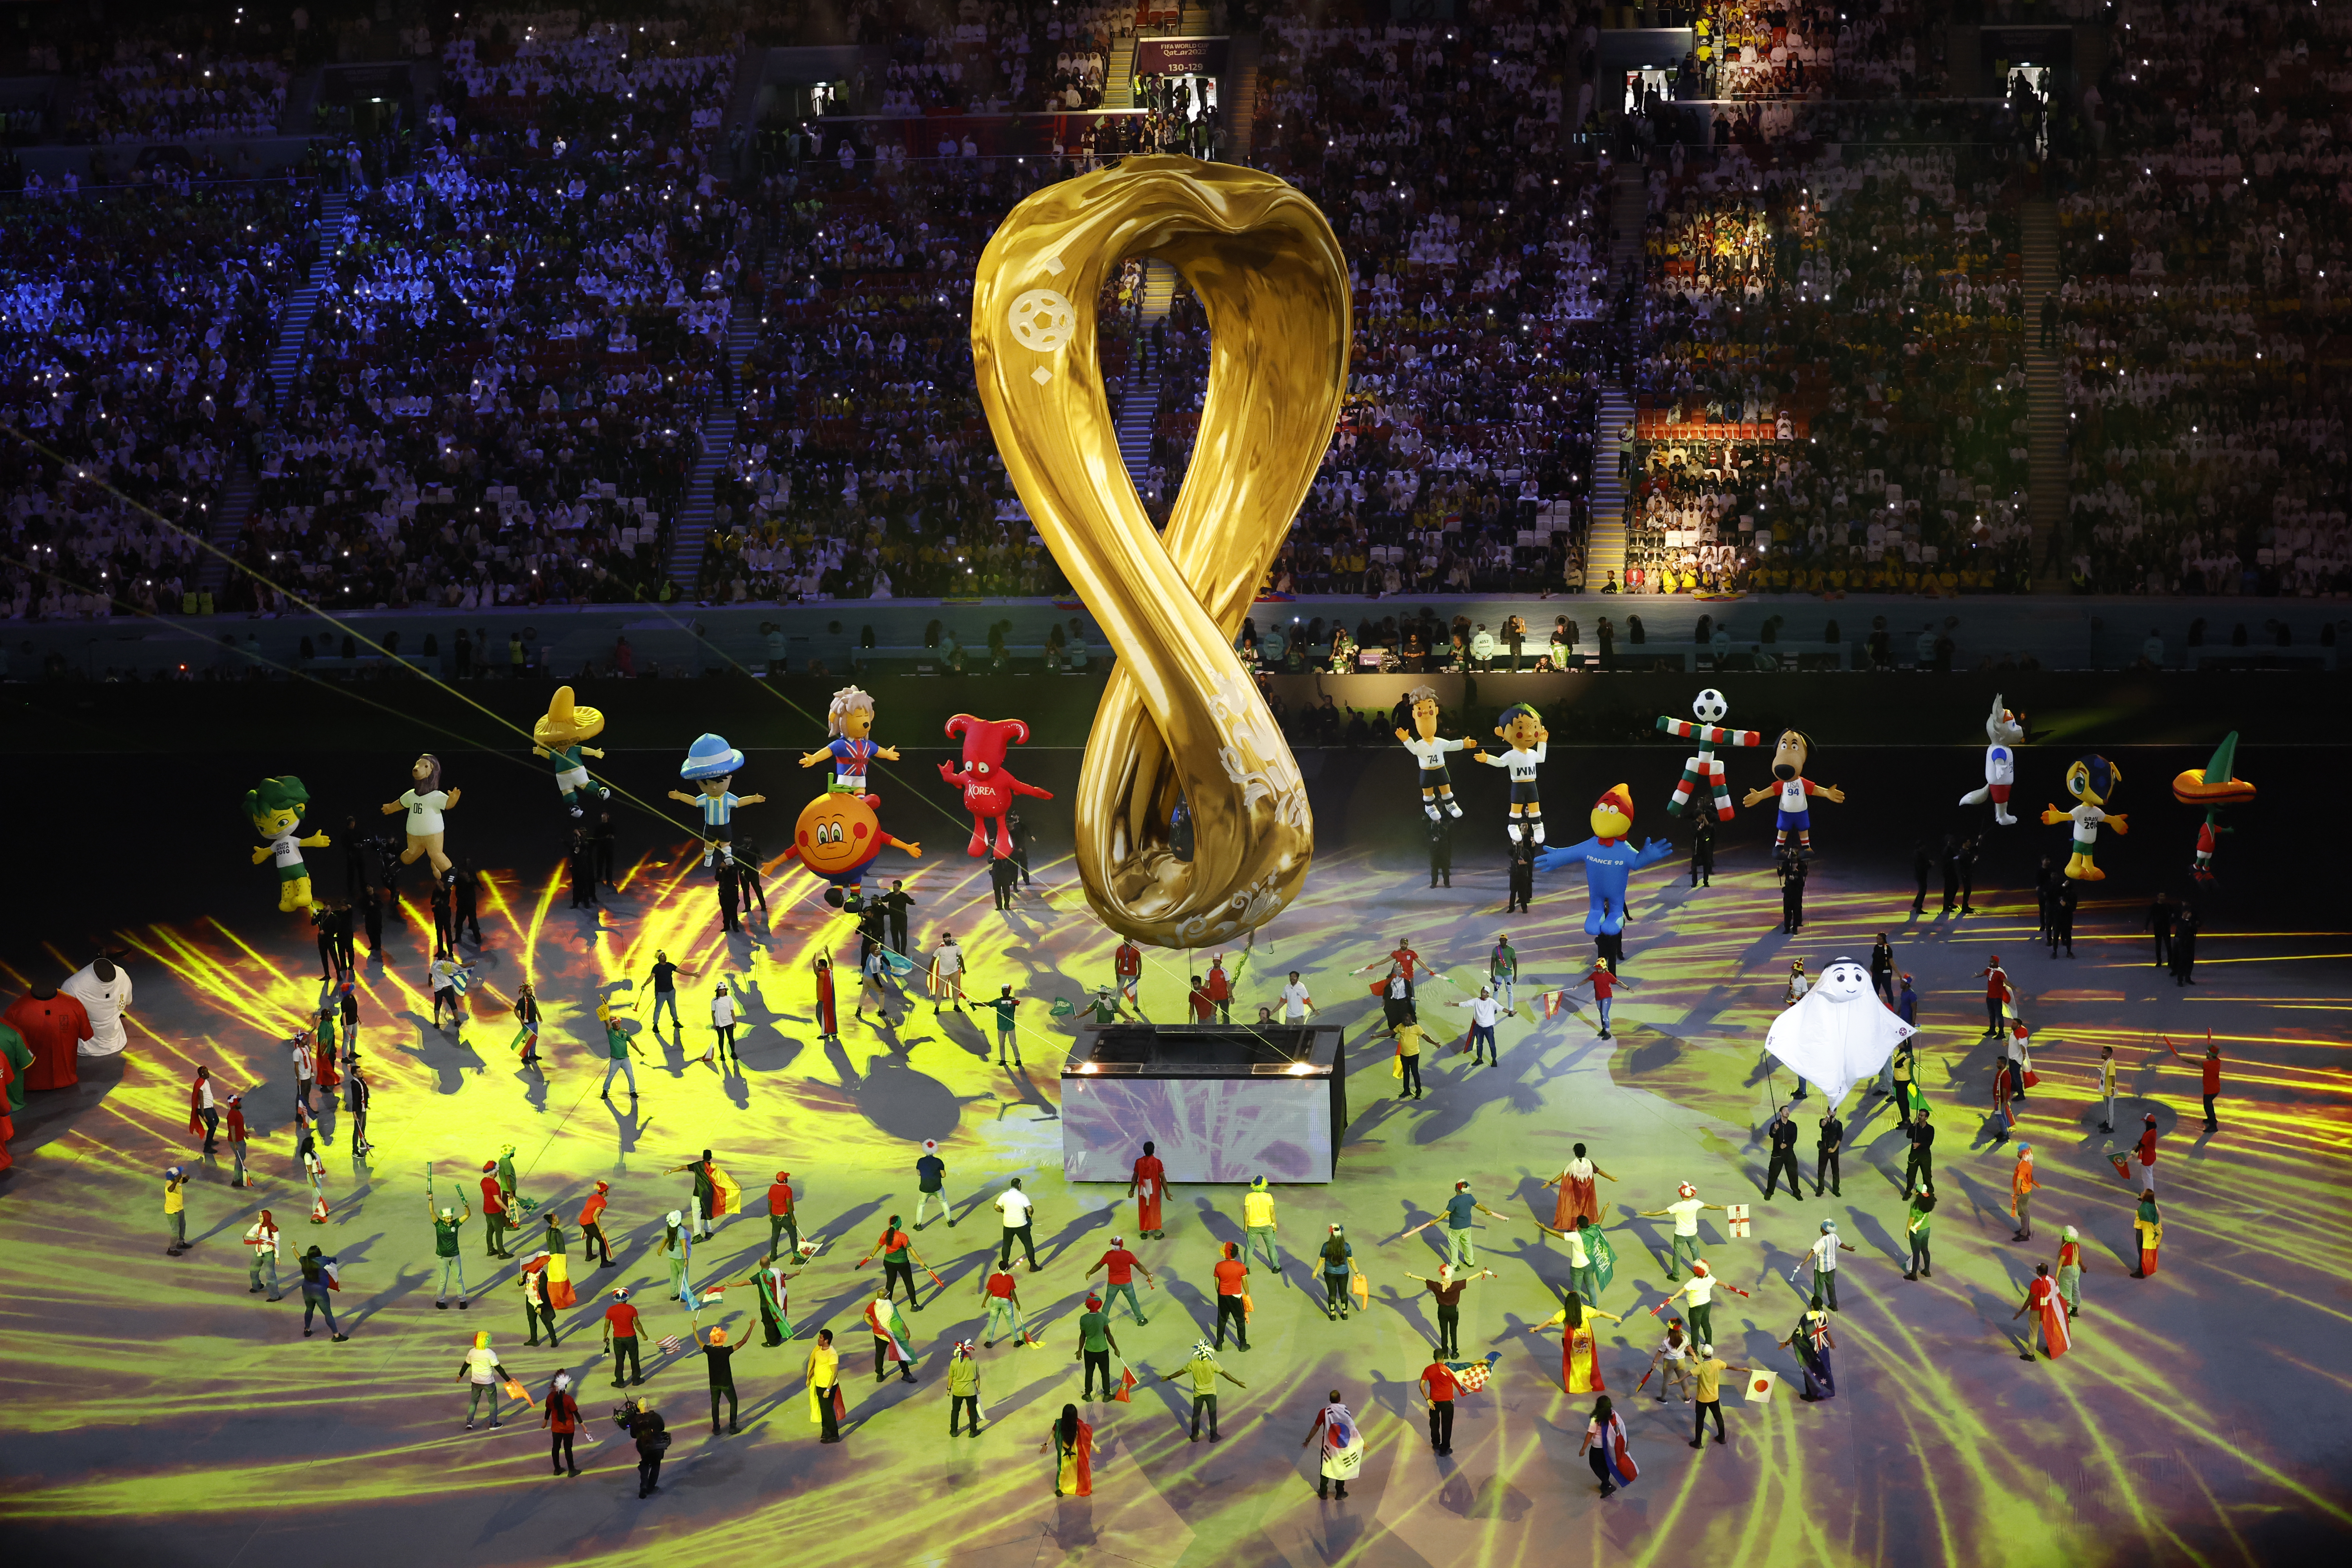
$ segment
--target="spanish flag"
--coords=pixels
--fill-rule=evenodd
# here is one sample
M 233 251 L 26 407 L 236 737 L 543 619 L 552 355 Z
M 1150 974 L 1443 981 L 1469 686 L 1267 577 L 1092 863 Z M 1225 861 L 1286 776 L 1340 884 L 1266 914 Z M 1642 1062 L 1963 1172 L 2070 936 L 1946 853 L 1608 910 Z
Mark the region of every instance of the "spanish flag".
M 740 1185 L 712 1163 L 709 1172 L 710 1181 L 713 1192 L 712 1219 L 741 1210 L 742 1201 Z

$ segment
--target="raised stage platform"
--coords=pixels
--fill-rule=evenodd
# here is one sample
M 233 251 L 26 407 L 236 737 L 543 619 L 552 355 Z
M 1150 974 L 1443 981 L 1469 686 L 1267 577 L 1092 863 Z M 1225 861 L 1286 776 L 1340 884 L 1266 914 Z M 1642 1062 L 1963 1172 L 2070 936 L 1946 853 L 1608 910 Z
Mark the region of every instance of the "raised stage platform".
M 1153 1141 L 1171 1183 L 1247 1183 L 1261 1175 L 1276 1183 L 1327 1183 L 1336 1177 L 1338 1136 L 1347 1124 L 1343 1030 L 1337 1026 L 1119 1024 L 1083 1029 L 1061 1074 L 1064 1175 L 1073 1181 L 1126 1181 L 1144 1141 Z

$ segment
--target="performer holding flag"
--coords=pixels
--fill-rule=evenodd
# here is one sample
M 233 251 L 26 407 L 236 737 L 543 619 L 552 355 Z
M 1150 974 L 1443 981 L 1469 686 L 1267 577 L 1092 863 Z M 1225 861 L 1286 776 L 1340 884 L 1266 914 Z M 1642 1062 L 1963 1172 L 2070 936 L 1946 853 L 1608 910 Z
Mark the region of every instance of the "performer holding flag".
M 905 1383 L 915 1383 L 911 1369 L 913 1355 L 910 1331 L 895 1301 L 886 1293 L 868 1302 L 863 1313 L 874 1338 L 877 1383 L 886 1381 L 890 1368 L 895 1366 Z
M 1338 1482 L 1338 1498 L 1346 1500 L 1348 1482 L 1361 1473 L 1365 1445 L 1356 1420 L 1342 1400 L 1341 1390 L 1331 1389 L 1326 1405 L 1320 1409 L 1301 1447 L 1311 1446 L 1320 1437 L 1322 1444 L 1318 1499 L 1329 1499 L 1332 1483 Z

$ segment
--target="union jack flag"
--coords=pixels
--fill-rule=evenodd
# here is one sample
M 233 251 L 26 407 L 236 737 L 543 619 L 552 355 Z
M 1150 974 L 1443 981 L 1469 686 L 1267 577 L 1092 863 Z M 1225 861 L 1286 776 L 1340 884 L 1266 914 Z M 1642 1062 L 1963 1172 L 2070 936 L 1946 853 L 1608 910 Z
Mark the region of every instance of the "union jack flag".
M 1458 1385 L 1465 1392 L 1475 1392 L 1486 1386 L 1500 1352 L 1495 1352 L 1479 1360 L 1451 1362 L 1444 1363 L 1454 1375 Z

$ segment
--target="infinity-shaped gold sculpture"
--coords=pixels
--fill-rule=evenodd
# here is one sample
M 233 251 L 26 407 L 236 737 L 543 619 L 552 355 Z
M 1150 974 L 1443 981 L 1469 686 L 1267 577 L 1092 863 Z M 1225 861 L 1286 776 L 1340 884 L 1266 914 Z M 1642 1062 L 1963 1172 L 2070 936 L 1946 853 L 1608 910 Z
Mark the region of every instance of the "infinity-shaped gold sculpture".
M 1299 891 L 1312 858 L 1312 820 L 1297 764 L 1232 644 L 1321 461 L 1342 403 L 1352 330 L 1347 268 L 1333 231 L 1313 202 L 1272 174 L 1174 156 L 1143 156 L 1034 193 L 1008 214 L 977 264 L 971 328 L 978 391 L 1006 468 L 1035 526 L 1118 656 L 1087 744 L 1076 798 L 1076 860 L 1089 903 L 1109 927 L 1140 942 L 1189 949 L 1234 938 L 1273 919 Z M 1139 255 L 1171 263 L 1200 296 L 1212 327 L 1209 377 L 1194 453 L 1164 535 L 1147 518 L 1121 458 L 1095 353 L 1095 303 L 1115 268 Z M 1181 793 L 1193 819 L 1193 858 L 1177 859 L 1167 830 Z

